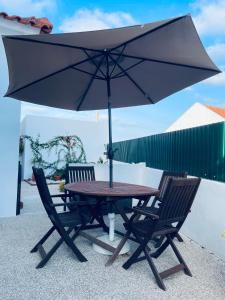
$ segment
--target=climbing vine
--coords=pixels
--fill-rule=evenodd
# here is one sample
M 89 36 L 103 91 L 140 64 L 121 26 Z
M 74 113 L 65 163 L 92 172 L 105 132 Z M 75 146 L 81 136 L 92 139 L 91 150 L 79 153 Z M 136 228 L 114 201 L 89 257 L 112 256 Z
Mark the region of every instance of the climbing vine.
M 86 163 L 86 156 L 82 141 L 79 137 L 75 135 L 67 136 L 57 136 L 53 138 L 47 142 L 43 143 L 40 142 L 40 134 L 36 138 L 26 135 L 22 136 L 21 135 L 21 139 L 29 141 L 32 153 L 32 158 L 31 162 L 33 166 L 42 168 L 49 171 L 50 176 L 57 175 L 63 175 L 66 165 L 66 164 L 73 163 Z M 48 155 L 49 155 L 54 151 L 57 157 L 55 161 L 51 162 L 46 161 L 43 157 L 43 151 L 47 151 Z

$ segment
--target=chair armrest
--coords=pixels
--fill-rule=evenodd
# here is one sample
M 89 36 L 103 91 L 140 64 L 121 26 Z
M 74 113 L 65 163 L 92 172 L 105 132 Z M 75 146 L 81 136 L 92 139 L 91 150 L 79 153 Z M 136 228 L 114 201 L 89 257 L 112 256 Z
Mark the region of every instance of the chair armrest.
M 138 214 L 144 215 L 148 217 L 149 217 L 154 220 L 159 219 L 159 216 L 150 212 L 146 210 L 144 209 L 146 208 L 137 207 L 133 207 L 133 211 Z

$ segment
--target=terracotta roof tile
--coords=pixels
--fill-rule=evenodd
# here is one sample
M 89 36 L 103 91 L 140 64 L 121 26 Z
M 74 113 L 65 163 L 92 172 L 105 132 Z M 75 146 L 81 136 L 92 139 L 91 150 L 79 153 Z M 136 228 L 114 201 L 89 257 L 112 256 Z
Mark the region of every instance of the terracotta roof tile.
M 212 106 L 207 105 L 205 106 L 211 110 L 224 118 L 225 118 L 225 108 L 223 108 Z
M 4 12 L 0 12 L 0 16 L 8 20 L 15 21 L 16 21 L 19 23 L 26 25 L 30 25 L 36 28 L 38 28 L 44 33 L 49 33 L 51 32 L 53 28 L 53 24 L 46 18 L 36 18 L 32 16 L 33 17 L 26 17 L 26 18 L 15 15 L 11 16 Z

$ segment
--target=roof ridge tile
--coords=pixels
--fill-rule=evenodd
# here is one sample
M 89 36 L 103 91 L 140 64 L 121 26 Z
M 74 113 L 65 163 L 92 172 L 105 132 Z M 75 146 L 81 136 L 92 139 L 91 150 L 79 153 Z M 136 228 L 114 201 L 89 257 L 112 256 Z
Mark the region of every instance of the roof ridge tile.
M 4 18 L 5 19 L 12 21 L 16 21 L 24 25 L 30 25 L 41 30 L 41 32 L 45 33 L 49 33 L 51 32 L 53 28 L 53 24 L 45 17 L 37 18 L 35 16 L 27 17 L 22 17 L 15 15 L 10 16 L 5 12 L 0 12 L 0 16 Z

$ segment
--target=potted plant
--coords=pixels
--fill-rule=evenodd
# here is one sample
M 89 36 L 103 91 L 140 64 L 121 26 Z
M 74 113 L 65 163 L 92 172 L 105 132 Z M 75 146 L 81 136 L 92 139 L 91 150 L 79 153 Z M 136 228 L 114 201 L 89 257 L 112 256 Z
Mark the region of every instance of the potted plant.
M 55 181 L 58 181 L 64 178 L 65 177 L 64 173 L 65 175 L 65 169 L 63 168 L 59 169 L 56 169 L 52 176 Z
M 54 180 L 56 181 L 60 181 L 61 180 L 61 176 L 59 175 L 54 175 Z

